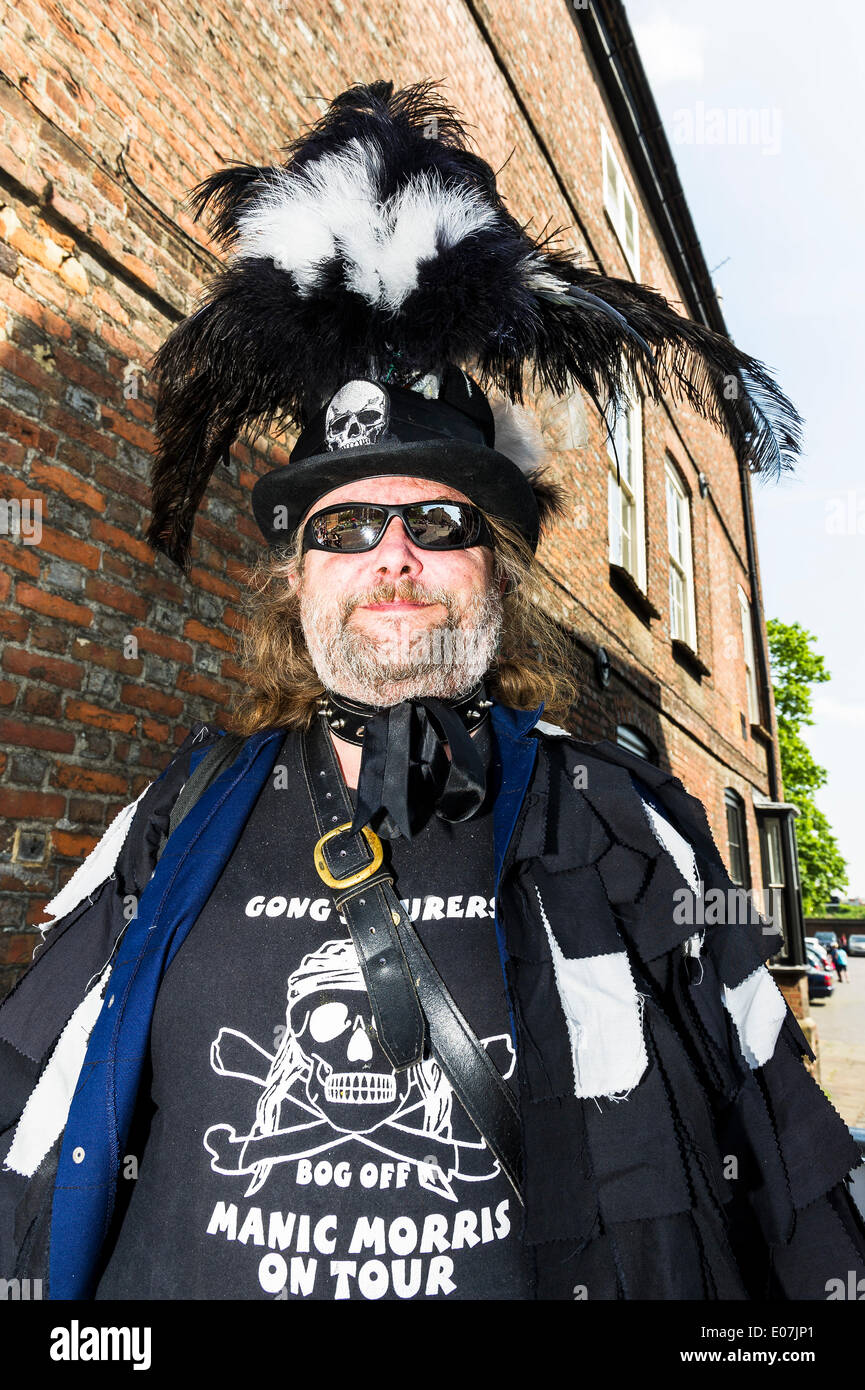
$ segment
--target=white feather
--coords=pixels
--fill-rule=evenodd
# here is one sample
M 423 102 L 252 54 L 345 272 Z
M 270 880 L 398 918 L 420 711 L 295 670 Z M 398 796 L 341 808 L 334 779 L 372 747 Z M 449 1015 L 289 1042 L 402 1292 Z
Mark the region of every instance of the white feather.
M 347 267 L 346 284 L 373 305 L 395 311 L 416 286 L 420 262 L 435 256 L 437 244 L 449 247 L 496 219 L 496 214 L 474 190 L 446 187 L 437 175 L 426 170 L 402 186 L 392 197 L 382 202 L 377 199 L 382 157 L 375 143 L 354 139 L 342 152 L 323 156 L 295 173 L 277 170 L 256 202 L 239 219 L 234 256 L 272 259 L 277 267 L 291 274 L 302 295 L 313 292 L 321 266 L 339 254 Z
M 547 451 L 541 430 L 529 412 L 516 406 L 506 397 L 490 397 L 490 405 L 493 412 L 495 428 L 494 448 L 517 465 L 521 472 L 529 474 L 541 465 Z
M 520 267 L 520 276 L 525 287 L 535 293 L 554 300 L 567 303 L 571 302 L 568 297 L 569 285 L 544 266 L 544 262 L 535 251 L 523 258 Z
M 374 256 L 376 229 L 371 223 L 380 158 L 377 148 L 354 141 L 355 148 L 314 161 L 296 174 L 277 170 L 254 205 L 238 219 L 238 238 L 234 255 L 267 258 L 293 276 L 301 293 L 309 293 L 315 286 L 320 266 L 340 251 L 354 264 L 370 264 Z M 358 279 L 358 292 L 379 291 L 377 277 L 370 285 Z
M 495 221 L 496 214 L 472 190 L 445 187 L 437 176 L 426 171 L 407 182 L 385 206 L 385 215 L 388 225 L 382 249 L 381 272 L 385 297 L 390 308 L 396 309 L 416 285 L 420 262 L 434 257 L 438 243 L 448 249 L 475 231 Z

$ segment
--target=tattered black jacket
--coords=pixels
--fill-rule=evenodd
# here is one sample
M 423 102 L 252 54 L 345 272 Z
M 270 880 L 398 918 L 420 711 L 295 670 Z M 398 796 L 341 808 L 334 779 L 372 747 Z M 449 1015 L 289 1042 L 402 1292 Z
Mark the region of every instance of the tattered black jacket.
M 515 1031 L 522 1124 L 526 1240 L 539 1299 L 826 1299 L 829 1280 L 865 1272 L 865 1233 L 845 1179 L 860 1157 L 847 1128 L 802 1064 L 810 1048 L 765 967 L 781 940 L 765 919 L 742 920 L 741 904 L 713 841 L 703 808 L 675 778 L 608 743 L 590 745 L 535 729 L 538 715 L 494 707 L 496 923 Z M 62 910 L 30 968 L 0 1007 L 0 1277 L 41 1278 L 51 1297 L 91 1297 L 119 1213 L 117 1183 L 148 1046 L 149 1020 L 161 978 L 230 854 L 283 742 L 281 729 L 253 736 L 164 845 L 171 808 L 191 769 L 222 732 L 201 724 L 79 871 L 85 895 L 73 905 L 75 878 L 54 901 Z M 72 1082 L 57 1083 L 64 1054 L 73 1060 Z M 720 894 L 736 911 L 704 910 Z

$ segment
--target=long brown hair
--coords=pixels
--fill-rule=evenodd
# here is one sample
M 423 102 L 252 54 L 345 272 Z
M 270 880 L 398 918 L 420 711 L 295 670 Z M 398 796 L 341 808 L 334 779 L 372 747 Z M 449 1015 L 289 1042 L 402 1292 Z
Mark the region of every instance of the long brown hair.
M 298 591 L 288 583 L 288 574 L 303 572 L 299 530 L 292 544 L 264 551 L 247 575 L 247 591 L 241 607 L 245 621 L 238 640 L 238 659 L 242 682 L 227 712 L 227 728 L 245 736 L 269 727 L 308 728 L 325 688 L 315 671 L 302 632 Z M 495 540 L 493 583 L 506 576 L 508 583 L 503 600 L 503 625 L 499 653 L 486 679 L 489 692 L 499 703 L 519 709 L 533 709 L 544 700 L 546 718 L 565 720 L 576 698 L 578 686 L 570 640 L 542 608 L 541 572 L 532 551 L 513 526 L 485 513 Z

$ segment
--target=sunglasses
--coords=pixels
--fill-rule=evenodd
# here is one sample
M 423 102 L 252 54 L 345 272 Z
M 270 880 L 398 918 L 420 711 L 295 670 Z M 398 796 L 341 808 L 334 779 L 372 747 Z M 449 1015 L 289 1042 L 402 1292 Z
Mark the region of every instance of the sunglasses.
M 390 506 L 359 502 L 346 502 L 323 510 L 313 515 L 303 527 L 302 552 L 312 549 L 343 554 L 370 551 L 380 542 L 392 518 L 398 516 L 411 540 L 420 548 L 430 550 L 464 549 L 479 545 L 493 546 L 493 538 L 482 512 L 472 504 L 443 500 Z

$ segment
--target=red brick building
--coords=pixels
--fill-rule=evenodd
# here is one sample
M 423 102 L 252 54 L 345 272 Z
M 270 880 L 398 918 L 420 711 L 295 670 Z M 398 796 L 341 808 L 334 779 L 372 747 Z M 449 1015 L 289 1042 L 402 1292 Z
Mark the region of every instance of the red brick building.
M 191 581 L 145 545 L 153 399 L 145 365 L 217 264 L 205 231 L 183 211 L 184 196 L 203 176 L 231 160 L 265 163 L 342 88 L 361 80 L 445 78 L 445 93 L 463 113 L 514 214 L 537 231 L 547 222 L 607 272 L 653 284 L 692 316 L 724 332 L 723 320 L 621 4 L 538 0 L 383 0 L 373 9 L 331 0 L 254 0 L 237 7 L 68 0 L 61 6 L 20 0 L 4 4 L 0 221 L 0 761 L 0 984 L 7 986 L 31 953 L 42 908 L 110 821 L 159 772 L 196 718 L 219 716 L 238 674 L 231 657 L 244 569 L 261 544 L 247 500 L 255 478 L 288 453 L 271 439 L 234 447 L 230 471 L 218 470 L 196 524 Z M 794 850 L 781 787 L 748 480 L 724 437 L 682 405 L 638 400 L 616 427 L 622 481 L 617 483 L 603 424 L 586 403 L 584 440 L 553 458 L 573 494 L 574 512 L 541 547 L 552 613 L 572 632 L 583 659 L 582 695 L 572 723 L 581 737 L 625 740 L 676 773 L 704 803 L 720 850 L 745 886 L 793 879 Z M 786 912 L 795 959 L 796 893 L 788 891 Z

